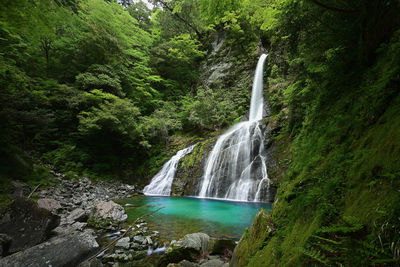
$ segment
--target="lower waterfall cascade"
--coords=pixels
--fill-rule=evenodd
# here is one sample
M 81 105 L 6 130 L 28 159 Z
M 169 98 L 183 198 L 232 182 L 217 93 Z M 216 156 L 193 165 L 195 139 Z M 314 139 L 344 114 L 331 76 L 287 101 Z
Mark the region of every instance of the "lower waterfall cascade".
M 264 146 L 264 135 L 262 131 L 260 122 L 263 117 L 264 104 L 263 97 L 263 68 L 267 55 L 263 54 L 259 59 L 256 70 L 253 84 L 249 120 L 242 122 L 236 124 L 225 133 L 219 137 L 208 158 L 206 163 L 202 182 L 198 192 L 198 197 L 207 198 L 217 198 L 229 200 L 244 201 L 262 201 L 268 198 L 270 181 L 267 172 L 266 161 L 267 157 Z
M 169 196 L 171 193 L 171 188 L 172 184 L 178 165 L 180 159 L 185 156 L 192 152 L 195 146 L 196 145 L 191 145 L 193 146 L 188 147 L 177 152 L 177 154 L 173 156 L 170 160 L 165 163 L 162 168 L 152 179 L 149 185 L 147 185 L 143 190 L 144 195 L 160 196 Z

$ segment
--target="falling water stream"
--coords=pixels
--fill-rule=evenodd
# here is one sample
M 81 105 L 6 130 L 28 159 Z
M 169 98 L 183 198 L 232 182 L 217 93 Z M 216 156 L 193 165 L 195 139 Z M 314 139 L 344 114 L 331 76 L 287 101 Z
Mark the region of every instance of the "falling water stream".
M 263 97 L 263 68 L 267 55 L 263 54 L 259 59 L 256 70 L 253 84 L 249 120 L 242 122 L 236 124 L 225 133 L 219 137 L 215 145 L 208 158 L 198 196 L 205 198 L 219 198 L 228 200 L 249 201 L 262 201 L 268 198 L 268 192 L 269 182 L 266 165 L 266 155 L 264 147 L 264 136 L 261 128 L 260 121 L 263 117 L 264 104 Z
M 189 147 L 179 151 L 169 161 L 164 164 L 162 168 L 152 179 L 149 185 L 147 185 L 143 190 L 144 195 L 158 196 L 169 196 L 171 193 L 171 188 L 173 180 L 174 179 L 178 164 L 180 159 L 193 151 L 195 144 Z
M 263 54 L 259 59 L 256 70 L 253 83 L 249 119 L 248 121 L 237 123 L 226 132 L 220 136 L 208 157 L 205 167 L 202 181 L 197 189 L 197 197 L 204 198 L 214 198 L 227 200 L 244 201 L 265 201 L 269 199 L 269 187 L 270 181 L 268 177 L 266 163 L 267 156 L 264 147 L 264 136 L 260 122 L 263 117 L 264 106 L 263 93 L 263 75 L 264 65 L 267 55 Z M 180 159 L 193 151 L 194 145 L 182 150 L 181 150 L 166 163 L 164 165 L 161 171 L 154 176 L 150 184 L 145 187 L 143 191 L 145 195 L 156 196 L 167 196 L 171 195 L 171 187 L 176 171 L 178 163 Z

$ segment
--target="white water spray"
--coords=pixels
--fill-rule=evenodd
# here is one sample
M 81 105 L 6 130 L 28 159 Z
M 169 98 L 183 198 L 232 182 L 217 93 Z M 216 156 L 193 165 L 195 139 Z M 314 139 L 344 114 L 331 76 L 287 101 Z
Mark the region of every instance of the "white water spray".
M 269 182 L 266 165 L 266 154 L 264 148 L 264 136 L 261 130 L 260 120 L 263 118 L 263 68 L 267 55 L 263 54 L 259 59 L 256 70 L 253 84 L 250 110 L 249 121 L 241 122 L 236 124 L 225 133 L 220 136 L 209 156 L 206 164 L 202 182 L 198 196 L 210 198 L 219 198 L 231 200 L 250 201 L 261 201 L 267 198 L 262 192 L 268 193 Z
M 160 196 L 169 196 L 171 193 L 171 188 L 173 180 L 174 179 L 178 164 L 180 159 L 193 151 L 195 144 L 189 147 L 179 151 L 169 161 L 164 164 L 162 169 L 153 177 L 149 185 L 147 185 L 143 190 L 144 195 Z

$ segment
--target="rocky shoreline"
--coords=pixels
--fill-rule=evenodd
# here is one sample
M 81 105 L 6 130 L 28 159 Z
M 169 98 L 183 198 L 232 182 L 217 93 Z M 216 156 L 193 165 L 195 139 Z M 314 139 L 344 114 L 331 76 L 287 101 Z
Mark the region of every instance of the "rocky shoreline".
M 15 183 L 13 193 L 14 201 L 7 209 L 0 220 L 0 266 L 99 266 L 143 266 L 149 258 L 154 266 L 201 266 L 212 267 L 229 266 L 229 261 L 236 243 L 231 240 L 220 240 L 214 239 L 203 233 L 190 234 L 179 240 L 166 241 L 159 238 L 158 232 L 148 229 L 145 219 L 139 219 L 128 227 L 124 223 L 127 218 L 124 208 L 112 200 L 128 198 L 141 193 L 133 186 L 117 182 L 92 181 L 85 177 L 73 179 L 67 179 L 63 174 L 52 171 L 54 177 L 51 187 L 35 191 L 36 202 L 27 198 L 32 192 L 30 187 L 21 183 Z

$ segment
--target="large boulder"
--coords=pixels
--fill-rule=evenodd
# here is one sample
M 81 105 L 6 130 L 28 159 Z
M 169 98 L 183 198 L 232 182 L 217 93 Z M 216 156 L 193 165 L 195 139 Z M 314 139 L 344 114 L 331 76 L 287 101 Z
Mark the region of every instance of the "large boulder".
M 175 243 L 169 246 L 165 254 L 161 258 L 158 265 L 160 267 L 166 266 L 171 263 L 178 263 L 184 260 L 191 261 L 195 261 L 208 252 L 210 238 L 207 234 L 203 233 L 195 233 L 191 234 L 184 235 L 186 236 Z
M 42 198 L 37 201 L 38 207 L 43 208 L 52 212 L 56 212 L 62 208 L 59 201 L 53 199 L 47 198 Z
M 36 203 L 28 199 L 22 198 L 17 198 L 6 210 L 0 220 L 0 233 L 4 233 L 11 237 L 12 241 L 9 249 L 9 253 L 13 253 L 30 247 L 40 243 L 48 239 L 50 235 L 51 230 L 57 227 L 60 222 L 60 217 L 43 208 L 39 208 Z
M 203 233 L 194 233 L 192 234 L 188 234 L 182 239 L 178 241 L 175 245 L 180 247 L 193 249 L 202 253 L 207 253 L 208 249 L 210 238 L 207 234 Z
M 96 251 L 99 247 L 95 239 L 92 235 L 85 233 L 75 234 L 66 236 L 58 237 L 46 242 L 6 257 L 1 259 L 0 260 L 0 267 L 12 266 L 13 267 L 20 267 L 25 266 L 29 267 L 50 266 L 54 267 L 65 266 L 76 266 Z
M 116 222 L 124 222 L 127 218 L 128 217 L 123 207 L 115 202 L 111 201 L 106 202 L 102 201 L 102 202 L 97 203 L 95 207 L 94 217 L 97 219 L 101 219 L 105 220 L 109 219 Z

